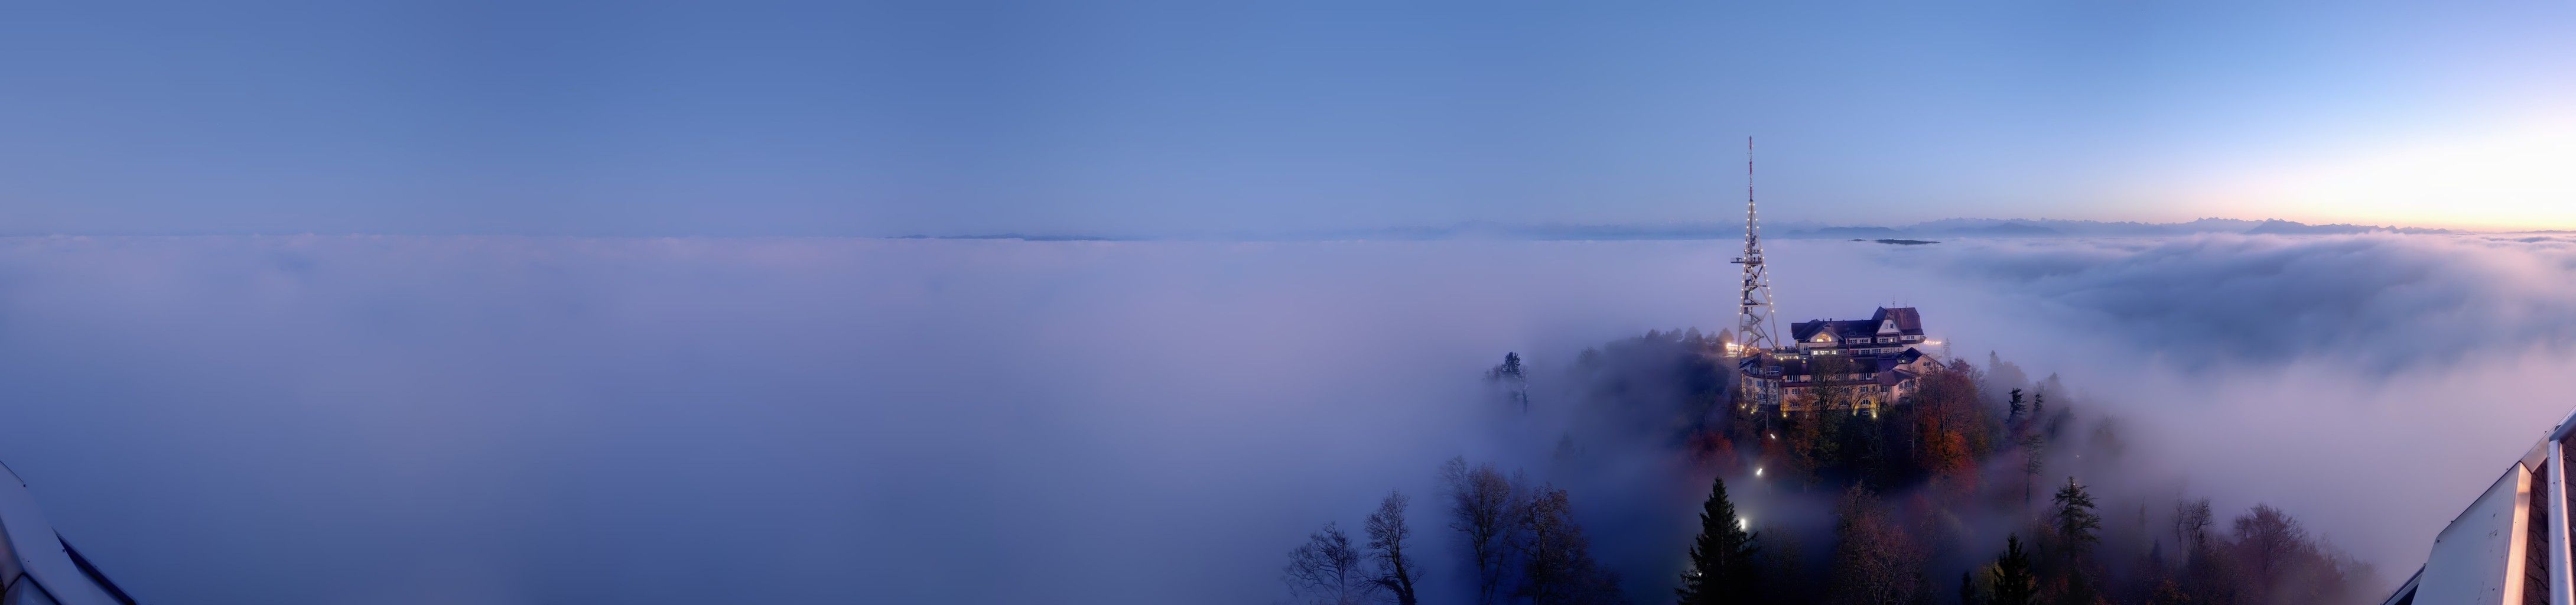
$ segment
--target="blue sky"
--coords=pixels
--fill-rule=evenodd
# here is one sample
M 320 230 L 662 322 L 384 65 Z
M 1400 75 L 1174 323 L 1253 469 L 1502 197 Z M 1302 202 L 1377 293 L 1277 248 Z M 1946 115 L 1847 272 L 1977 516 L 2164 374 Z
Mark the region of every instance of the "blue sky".
M 1390 227 L 1467 221 L 1637 223 L 1729 220 L 1740 213 L 1742 137 L 1758 136 L 1769 217 L 1885 224 L 1957 216 L 2177 220 L 2208 216 L 2499 228 L 2576 228 L 2576 124 L 2576 6 L 2564 2 L 2376 3 L 2043 3 L 1762 8 L 1733 4 L 1598 7 L 1545 3 L 925 3 L 921 4 L 558 2 L 378 3 L 47 3 L 12 8 L 0 34 L 0 233 L 355 233 L 629 235 L 876 235 L 1004 232 L 1170 234 Z

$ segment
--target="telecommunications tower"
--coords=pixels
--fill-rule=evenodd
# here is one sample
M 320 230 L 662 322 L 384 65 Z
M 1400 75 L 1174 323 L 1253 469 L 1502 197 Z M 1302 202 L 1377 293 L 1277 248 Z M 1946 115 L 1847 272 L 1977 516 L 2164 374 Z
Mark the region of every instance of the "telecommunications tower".
M 1753 168 L 1753 140 L 1747 137 L 1747 211 L 1744 255 L 1731 262 L 1743 266 L 1738 318 L 1735 339 L 1744 355 L 1781 346 L 1773 337 L 1772 299 L 1759 241 L 1752 182 Z

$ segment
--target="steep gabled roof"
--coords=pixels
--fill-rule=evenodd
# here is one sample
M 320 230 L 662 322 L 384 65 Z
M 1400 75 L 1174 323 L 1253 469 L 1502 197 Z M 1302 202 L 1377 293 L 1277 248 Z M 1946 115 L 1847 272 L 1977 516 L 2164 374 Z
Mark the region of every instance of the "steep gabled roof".
M 1825 320 L 1812 320 L 1793 323 L 1791 327 L 1792 340 L 1799 342 L 1811 341 L 1819 332 L 1829 329 L 1838 339 L 1848 332 L 1837 325 L 1848 322 Z
M 1922 330 L 1921 319 L 1916 309 L 1911 307 L 1903 307 L 1891 308 L 1881 307 L 1873 314 L 1871 322 L 1873 326 L 1884 320 L 1894 319 L 1900 331 L 1911 334 L 1920 334 Z
M 1924 334 L 1919 313 L 1913 307 L 1883 308 L 1877 308 L 1869 320 L 1814 320 L 1792 323 L 1791 328 L 1791 339 L 1797 342 L 1809 342 L 1820 332 L 1830 332 L 1838 341 L 1856 338 L 1875 337 L 1884 321 L 1893 320 L 1901 334 L 1920 336 Z

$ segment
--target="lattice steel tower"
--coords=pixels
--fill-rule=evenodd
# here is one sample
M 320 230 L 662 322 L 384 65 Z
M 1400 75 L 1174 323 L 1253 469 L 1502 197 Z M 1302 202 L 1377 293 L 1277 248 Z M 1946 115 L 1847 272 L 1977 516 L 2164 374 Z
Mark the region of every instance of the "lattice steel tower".
M 1743 266 L 1738 322 L 1734 337 L 1746 354 L 1779 346 L 1773 335 L 1773 305 L 1760 246 L 1752 180 L 1753 172 L 1753 140 L 1747 137 L 1747 211 L 1744 255 L 1731 262 Z

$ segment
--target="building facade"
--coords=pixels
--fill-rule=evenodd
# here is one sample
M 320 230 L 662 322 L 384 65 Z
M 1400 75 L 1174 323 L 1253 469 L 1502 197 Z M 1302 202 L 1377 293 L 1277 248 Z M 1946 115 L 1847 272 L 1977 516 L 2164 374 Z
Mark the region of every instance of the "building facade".
M 2576 542 L 2576 527 L 2571 527 L 2569 509 L 2576 504 L 2576 490 L 2571 490 L 2569 472 L 2570 453 L 2576 453 L 2576 414 L 2572 414 L 2542 435 L 2541 439 L 2519 457 L 2436 536 L 2423 566 L 2382 603 L 2386 605 L 2477 604 L 2520 605 L 2568 605 L 2576 600 L 2576 561 L 2571 561 L 2570 542 Z
M 1871 411 L 1905 402 L 1916 388 L 1917 379 L 1938 361 L 1916 349 L 1929 341 L 1917 310 L 1911 307 L 1881 308 L 1866 320 L 1815 320 L 1791 324 L 1791 346 L 1738 352 L 1739 388 L 1750 411 L 1782 414 L 1829 410 Z

